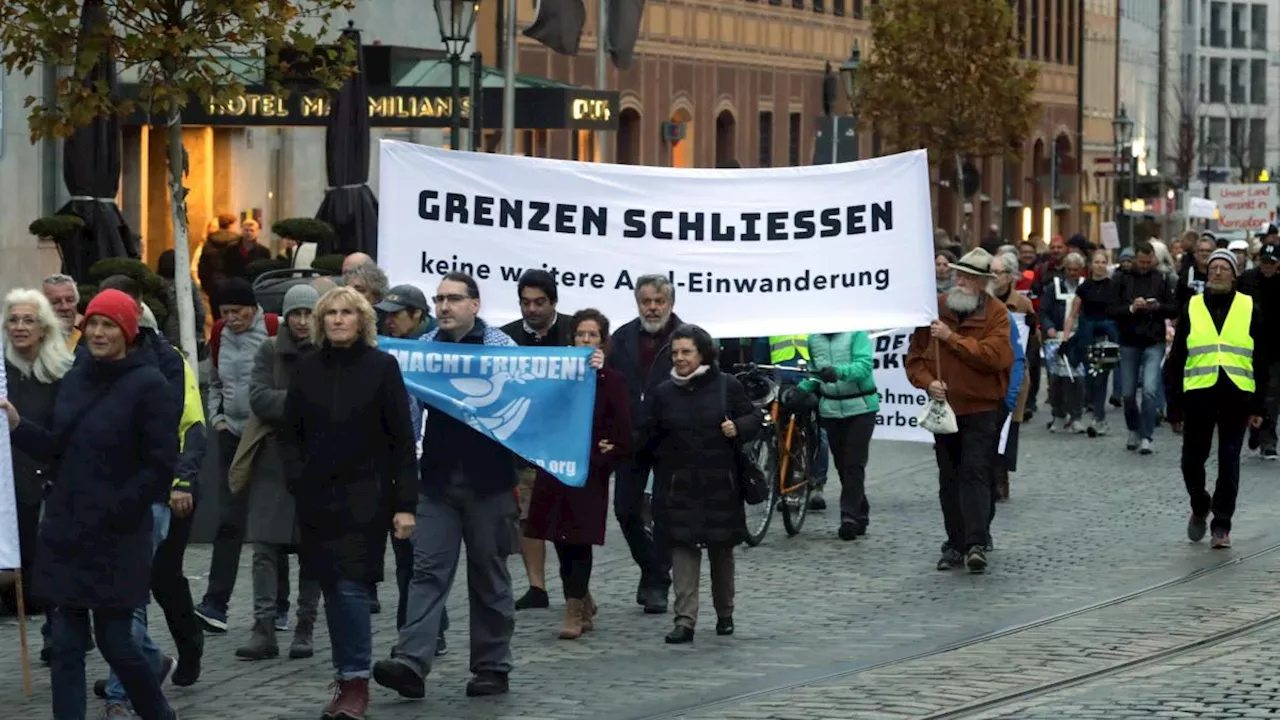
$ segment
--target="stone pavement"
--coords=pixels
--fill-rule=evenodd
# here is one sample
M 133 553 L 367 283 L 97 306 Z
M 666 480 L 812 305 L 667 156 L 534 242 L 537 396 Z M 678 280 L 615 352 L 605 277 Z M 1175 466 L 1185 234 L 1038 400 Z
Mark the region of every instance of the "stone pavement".
M 941 534 L 932 451 L 926 445 L 874 442 L 868 486 L 873 518 L 869 535 L 849 544 L 835 539 L 836 512 L 811 515 L 802 535 L 788 539 L 777 520 L 762 547 L 739 549 L 735 637 L 715 637 L 706 618 L 694 644 L 674 648 L 661 643 L 671 617 L 644 616 L 633 601 L 636 573 L 616 528 L 598 552 L 593 590 L 601 609 L 596 632 L 574 643 L 556 640 L 560 607 L 518 614 L 512 694 L 499 699 L 468 700 L 461 693 L 466 680 L 466 600 L 461 585 L 450 602 L 452 653 L 437 663 L 424 701 L 404 701 L 377 690 L 370 718 L 610 718 L 869 718 L 928 715 L 945 699 L 954 703 L 1006 690 L 988 676 L 976 679 L 948 655 L 895 684 L 892 671 L 876 677 L 878 706 L 865 705 L 867 682 L 850 672 L 911 656 L 1134 591 L 1280 542 L 1280 484 L 1276 483 L 1277 465 L 1246 457 L 1233 551 L 1213 553 L 1184 539 L 1186 500 L 1177 468 L 1178 444 L 1166 431 L 1157 432 L 1157 453 L 1146 459 L 1125 451 L 1120 435 L 1097 439 L 1048 435 L 1039 419 L 1024 432 L 1013 500 L 1000 506 L 994 528 L 996 549 L 985 577 L 934 571 Z M 204 677 L 192 689 L 166 688 L 184 720 L 314 718 L 327 698 L 328 640 L 321 629 L 316 659 L 242 663 L 232 653 L 247 636 L 250 602 L 246 551 L 228 635 L 209 636 Z M 1192 598 L 1165 592 L 1144 611 L 1116 609 L 1110 626 L 1092 614 L 1067 629 L 1023 640 L 1017 634 L 1001 642 L 999 652 L 969 657 L 969 665 L 1033 681 L 1057 668 L 1065 672 L 1168 639 L 1139 629 L 1110 637 L 1106 631 L 1150 616 L 1163 618 L 1162 632 L 1205 622 L 1241 622 L 1268 608 L 1256 589 L 1263 581 L 1224 583 L 1221 597 L 1203 592 Z M 48 718 L 48 671 L 36 666 L 33 698 L 21 696 L 15 623 L 0 620 L 0 643 L 13 650 L 0 657 L 0 702 L 19 718 Z M 375 617 L 375 658 L 385 655 L 394 640 L 394 589 L 383 586 L 384 614 Z M 187 555 L 194 588 L 202 592 L 209 550 L 197 546 Z M 932 691 L 953 676 L 972 691 L 954 697 Z M 835 675 L 810 687 L 739 698 Z M 162 647 L 172 646 L 157 616 L 152 633 Z M 1262 559 L 1219 575 L 1261 572 Z M 1230 601 L 1232 612 L 1216 619 L 1204 611 Z M 519 559 L 512 559 L 518 594 L 525 587 Z M 552 596 L 560 591 L 553 558 L 548 566 Z M 91 678 L 103 674 L 101 659 L 90 659 Z

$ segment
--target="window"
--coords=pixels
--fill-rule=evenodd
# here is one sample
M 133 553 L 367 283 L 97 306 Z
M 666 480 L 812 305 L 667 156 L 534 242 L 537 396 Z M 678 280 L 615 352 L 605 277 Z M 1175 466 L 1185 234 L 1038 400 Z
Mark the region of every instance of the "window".
M 862 19 L 864 16 L 863 0 L 852 0 L 852 16 L 856 19 Z
M 1247 61 L 1243 59 L 1232 59 L 1230 65 L 1230 96 L 1232 104 L 1242 104 L 1247 102 L 1247 87 L 1245 83 L 1245 74 L 1247 66 Z
M 1206 79 L 1208 78 L 1207 69 L 1207 59 L 1204 57 L 1199 57 L 1199 67 L 1198 82 L 1199 88 L 1198 99 L 1201 103 L 1206 101 Z
M 1227 46 L 1227 32 L 1225 22 L 1226 6 L 1226 2 L 1212 2 L 1210 8 L 1210 34 L 1209 43 L 1211 47 L 1224 48 Z
M 1055 32 L 1054 55 L 1054 61 L 1059 64 L 1064 63 L 1064 56 L 1065 44 L 1064 39 L 1065 21 L 1064 14 L 1067 0 L 1054 0 L 1054 4 L 1056 9 L 1056 23 L 1054 27 Z
M 1246 137 L 1248 125 L 1248 121 L 1240 118 L 1234 118 L 1229 120 L 1229 150 L 1230 156 L 1228 160 L 1229 164 L 1235 164 L 1246 159 L 1247 151 Z
M 837 16 L 844 16 L 845 14 L 846 5 L 845 0 L 833 0 L 833 14 Z
M 1266 167 L 1266 154 L 1267 120 L 1263 118 L 1253 118 L 1249 120 L 1248 145 L 1248 164 L 1253 170 L 1257 171 Z
M 1082 0 L 1064 0 L 1067 6 L 1066 13 L 1066 19 L 1067 29 L 1066 33 L 1067 41 L 1066 53 L 1067 65 L 1073 65 L 1076 63 L 1076 52 L 1078 41 L 1076 24 L 1077 14 L 1076 3 Z
M 1215 166 L 1225 165 L 1226 149 L 1226 118 L 1209 118 L 1208 146 L 1206 150 L 1206 155 L 1209 159 L 1209 164 Z
M 1248 36 L 1245 26 L 1247 6 L 1242 3 L 1233 3 L 1231 7 L 1231 48 L 1247 48 Z
M 793 113 L 789 114 L 789 135 L 788 164 L 793 167 L 801 165 L 802 143 L 802 117 L 801 113 Z
M 821 13 L 825 12 L 825 0 L 813 0 L 812 5 L 813 11 L 816 13 Z
M 1267 5 L 1254 3 L 1251 7 L 1251 20 L 1250 24 L 1251 42 L 1252 49 L 1259 50 L 1266 50 L 1267 46 Z
M 759 151 L 759 156 L 757 166 L 763 168 L 772 167 L 773 163 L 772 149 L 773 145 L 773 113 L 769 111 L 761 111 L 758 117 Z
M 1040 11 L 1040 0 L 1030 0 L 1031 7 L 1030 14 L 1030 31 L 1031 35 L 1030 44 L 1030 58 L 1040 58 L 1039 33 L 1040 23 L 1039 19 Z
M 805 9 L 805 0 L 792 0 L 792 4 L 793 8 L 798 9 Z
M 1250 96 L 1249 103 L 1257 105 L 1265 105 L 1267 101 L 1267 59 L 1252 59 L 1250 63 Z
M 1221 103 L 1226 101 L 1227 94 L 1225 72 L 1226 74 L 1226 61 L 1222 58 L 1210 58 L 1209 87 L 1209 101 L 1215 103 Z
M 1053 0 L 1045 0 L 1045 6 L 1042 11 L 1043 27 L 1042 41 L 1043 43 L 1041 58 L 1047 61 L 1052 58 L 1051 49 L 1051 44 L 1053 20 L 1051 9 L 1049 3 Z
M 1027 0 L 1017 0 L 1016 9 L 1016 34 L 1019 41 L 1019 56 L 1024 58 L 1027 56 L 1026 37 L 1026 4 Z

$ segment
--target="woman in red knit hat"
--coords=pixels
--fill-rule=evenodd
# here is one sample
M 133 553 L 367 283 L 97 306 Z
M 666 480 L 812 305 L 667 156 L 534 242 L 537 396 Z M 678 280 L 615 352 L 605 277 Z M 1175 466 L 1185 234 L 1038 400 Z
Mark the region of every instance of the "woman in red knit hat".
M 51 615 L 52 640 L 51 674 L 53 717 L 74 720 L 86 717 L 85 658 L 91 616 L 98 649 L 121 681 L 138 715 L 145 720 L 172 720 L 176 716 L 162 694 L 157 668 L 151 667 L 132 638 L 133 610 L 148 604 L 152 553 L 152 503 L 166 500 L 177 458 L 180 403 L 146 353 L 134 353 L 138 331 L 138 306 L 132 298 L 116 290 L 104 290 L 91 301 L 85 313 L 84 332 L 91 358 L 77 363 L 62 379 L 49 428 L 24 420 L 7 400 L 0 403 L 8 418 L 13 445 L 27 454 L 58 461 L 58 470 L 47 499 L 36 548 L 33 594 L 55 607 Z

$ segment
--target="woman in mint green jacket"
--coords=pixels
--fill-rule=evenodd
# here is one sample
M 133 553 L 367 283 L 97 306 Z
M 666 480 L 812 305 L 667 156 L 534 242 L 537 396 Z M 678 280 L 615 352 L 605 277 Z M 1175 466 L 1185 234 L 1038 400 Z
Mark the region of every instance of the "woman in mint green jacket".
M 829 441 L 842 486 L 840 501 L 841 521 L 838 534 L 842 540 L 851 540 L 865 534 L 869 519 L 869 505 L 865 493 L 865 470 L 879 406 L 879 399 L 873 376 L 873 346 L 867 332 L 846 332 L 831 334 L 815 334 L 808 337 L 811 367 L 818 371 L 819 379 L 809 378 L 800 383 L 800 389 L 820 394 L 819 415 Z

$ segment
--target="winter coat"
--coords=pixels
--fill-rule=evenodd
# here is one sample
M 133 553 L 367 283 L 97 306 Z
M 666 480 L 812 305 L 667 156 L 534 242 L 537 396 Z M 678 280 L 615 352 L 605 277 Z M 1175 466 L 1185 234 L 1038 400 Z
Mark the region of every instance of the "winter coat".
M 905 365 L 908 381 L 915 387 L 925 391 L 934 380 L 941 380 L 948 385 L 947 400 L 957 416 L 1003 409 L 1005 395 L 1008 389 L 1014 357 L 1009 326 L 1009 314 L 1003 302 L 984 294 L 979 308 L 962 319 L 945 304 L 945 298 L 939 297 L 939 320 L 953 331 L 946 341 L 934 340 L 928 327 L 918 328 L 912 335 Z
M 1219 369 L 1215 386 L 1188 391 L 1183 388 L 1185 368 L 1188 355 L 1187 341 L 1191 331 L 1191 321 L 1188 307 L 1181 311 L 1175 325 L 1175 334 L 1162 370 L 1167 406 L 1167 416 L 1170 422 L 1182 422 L 1188 414 L 1203 413 L 1216 413 L 1219 417 L 1243 419 L 1249 416 L 1265 416 L 1271 358 L 1266 340 L 1268 333 L 1262 309 L 1255 302 L 1250 322 L 1249 334 L 1254 343 L 1252 358 L 1255 388 L 1253 393 L 1243 392 Z M 1214 324 L 1214 329 L 1220 333 L 1238 293 L 1234 291 L 1229 293 L 1204 293 L 1205 307 Z
M 283 419 L 277 431 L 288 490 L 294 496 L 299 530 L 299 554 L 303 575 L 322 582 L 344 579 L 359 582 L 380 582 L 383 578 L 385 544 L 393 513 L 416 511 L 418 484 L 406 391 L 396 359 L 359 341 L 347 348 L 326 347 L 298 358 L 287 392 Z
M 809 392 L 817 392 L 819 396 L 819 414 L 821 418 L 841 419 L 879 411 L 879 398 L 873 375 L 873 347 L 867 332 L 842 333 L 809 335 L 808 346 L 813 370 L 831 367 L 837 371 L 837 382 L 827 383 L 811 377 L 801 381 L 798 387 Z
M 1167 339 L 1166 319 L 1176 317 L 1179 311 L 1173 286 L 1167 277 L 1154 269 L 1146 273 L 1128 272 L 1113 278 L 1113 295 L 1107 314 L 1116 321 L 1119 328 L 1119 345 L 1142 348 L 1164 343 Z M 1129 309 L 1136 298 L 1155 298 L 1159 308 L 1136 311 Z
M 1064 329 L 1067 315 L 1074 302 L 1081 279 L 1071 281 L 1064 274 L 1055 277 L 1044 284 L 1039 313 L 1039 318 L 1047 337 L 1049 332 L 1054 332 L 1055 336 L 1061 336 Z
M 515 341 L 519 346 L 571 346 L 573 339 L 570 334 L 571 317 L 563 314 L 557 313 L 555 321 L 544 336 L 540 338 L 536 335 L 527 331 L 523 320 L 517 320 L 502 326 L 501 330 Z
M 638 434 L 637 446 L 641 461 L 656 466 L 655 478 L 666 486 L 654 494 L 663 498 L 663 511 L 655 520 L 655 532 L 664 532 L 673 546 L 736 545 L 746 537 L 745 514 L 736 471 L 735 443 L 723 435 L 720 425 L 727 416 L 737 425 L 739 441 L 748 442 L 759 432 L 761 421 L 737 379 L 713 367 L 681 387 L 670 379 L 660 384 L 646 397 L 643 423 Z
M 616 371 L 603 369 L 598 372 L 592 429 L 590 467 L 585 485 L 579 488 L 569 487 L 543 471 L 538 470 L 530 502 L 524 530 L 527 537 L 577 545 L 603 545 L 609 506 L 609 478 L 616 464 L 629 456 L 633 439 L 625 382 Z M 615 447 L 609 453 L 600 453 L 599 446 L 600 440 L 606 440 Z
M 46 383 L 39 382 L 34 375 L 27 375 L 6 360 L 5 367 L 7 381 L 8 399 L 20 414 L 22 421 L 47 428 L 51 426 L 54 409 L 61 381 Z M 16 499 L 19 504 L 31 506 L 40 504 L 43 498 L 45 484 L 53 479 L 54 467 L 48 458 L 34 456 L 15 447 L 12 452 L 12 464 Z
M 40 524 L 33 583 L 33 593 L 51 604 L 64 607 L 133 609 L 149 603 L 152 550 L 152 504 L 167 500 L 178 452 L 178 430 L 181 408 L 160 372 L 143 353 L 134 351 L 121 360 L 78 362 L 61 381 L 51 423 L 46 427 L 23 418 L 10 436 L 18 450 L 59 463 Z
M 629 405 L 631 409 L 633 425 L 638 426 L 643 421 L 644 396 L 670 377 L 672 363 L 669 351 L 659 350 L 649 372 L 642 377 L 640 363 L 640 334 L 644 331 L 638 317 L 616 329 L 612 335 L 606 365 L 620 373 L 627 383 Z M 667 327 L 674 329 L 684 322 L 673 313 Z M 663 344 L 670 344 L 668 338 Z
M 241 241 L 221 249 L 223 270 L 227 278 L 236 277 L 249 280 L 248 266 L 254 262 L 261 260 L 271 260 L 271 252 L 268 248 L 256 242 L 246 252 L 242 250 Z
M 510 491 L 516 487 L 516 455 L 498 442 L 442 411 L 428 411 L 424 423 L 420 469 L 422 494 L 435 498 L 443 497 L 454 472 L 459 471 L 473 492 L 482 497 Z M 474 327 L 457 342 L 465 344 L 516 347 L 515 341 L 498 329 L 492 328 L 477 318 Z M 419 339 L 429 342 L 454 342 L 434 329 Z
M 259 308 L 249 328 L 240 333 L 234 332 L 224 325 L 220 326 L 221 337 L 219 341 L 218 361 L 211 374 L 211 381 L 208 392 L 208 423 L 215 428 L 221 423 L 225 423 L 228 429 L 237 436 L 241 435 L 250 413 L 249 390 L 256 354 L 259 347 L 269 336 L 263 311 Z
M 256 354 L 249 390 L 249 401 L 252 412 L 270 429 L 263 438 L 253 462 L 248 492 L 245 538 L 247 542 L 294 545 L 299 542 L 295 512 L 295 501 L 286 486 L 285 473 L 277 432 L 285 414 L 285 405 L 291 376 L 299 358 L 315 349 L 308 341 L 299 342 L 285 322 L 275 338 L 268 338 L 260 345 Z

